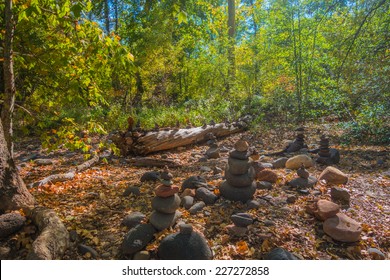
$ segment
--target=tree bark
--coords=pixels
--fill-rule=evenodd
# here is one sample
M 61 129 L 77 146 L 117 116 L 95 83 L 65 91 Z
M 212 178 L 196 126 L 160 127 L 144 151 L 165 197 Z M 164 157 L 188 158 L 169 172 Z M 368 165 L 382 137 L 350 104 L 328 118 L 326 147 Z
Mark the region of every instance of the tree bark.
M 145 155 L 156 152 L 198 143 L 206 141 L 205 137 L 208 133 L 212 133 L 217 137 L 222 137 L 243 131 L 248 127 L 248 123 L 244 121 L 240 121 L 231 125 L 225 125 L 224 123 L 220 123 L 213 126 L 209 125 L 202 127 L 197 127 L 186 129 L 173 129 L 156 131 L 152 131 L 142 134 L 138 132 L 133 132 L 129 131 L 125 133 L 118 133 L 111 136 L 111 139 L 120 150 L 122 155 L 125 156 L 130 154 L 141 155 Z
M 229 37 L 228 56 L 229 65 L 228 72 L 228 93 L 229 93 L 233 86 L 235 81 L 235 74 L 236 70 L 235 63 L 235 32 L 235 0 L 228 0 L 228 37 Z
M 110 0 L 104 0 L 104 12 L 105 22 L 105 26 L 107 34 L 108 36 L 110 33 L 110 20 L 109 9 L 109 5 L 108 1 Z
M 16 93 L 14 76 L 13 63 L 13 46 L 14 31 L 15 25 L 14 18 L 12 10 L 12 0 L 5 0 L 5 12 L 4 17 L 6 25 L 5 26 L 4 53 L 3 76 L 4 74 L 4 91 L 5 93 L 3 105 L 1 112 L 1 118 L 3 126 L 4 133 L 4 137 L 7 144 L 7 147 L 10 152 L 11 158 L 13 154 L 13 145 L 12 138 L 13 134 L 12 121 L 13 111 L 14 113 L 15 95 Z
M 21 209 L 20 208 L 26 209 L 33 206 L 35 202 L 33 196 L 29 192 L 26 187 L 23 181 L 19 175 L 16 167 L 8 149 L 6 141 L 5 141 L 2 123 L 0 121 L 0 211 Z

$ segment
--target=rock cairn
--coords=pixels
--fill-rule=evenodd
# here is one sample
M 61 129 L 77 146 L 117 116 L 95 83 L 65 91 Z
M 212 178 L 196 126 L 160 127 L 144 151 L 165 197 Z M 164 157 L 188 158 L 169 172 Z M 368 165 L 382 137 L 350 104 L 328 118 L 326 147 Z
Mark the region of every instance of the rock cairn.
M 209 133 L 205 135 L 205 140 L 207 140 L 207 144 L 209 147 L 210 148 L 206 151 L 205 156 L 210 159 L 213 158 L 219 158 L 220 156 L 220 149 L 219 149 L 215 135 L 213 133 Z
M 289 153 L 297 152 L 303 148 L 307 148 L 307 145 L 305 145 L 304 138 L 305 138 L 304 133 L 304 129 L 305 128 L 301 127 L 297 129 L 296 128 L 297 136 L 296 134 L 296 139 L 287 147 L 286 152 Z
M 254 182 L 255 176 L 255 171 L 251 164 L 251 160 L 249 160 L 247 152 L 249 147 L 247 141 L 239 140 L 234 146 L 234 150 L 230 152 L 228 160 L 228 165 L 225 171 L 225 181 L 221 184 L 220 189 L 220 194 L 224 197 L 229 200 L 245 202 L 253 198 L 256 188 L 256 183 Z
M 330 165 L 339 163 L 340 159 L 339 151 L 338 150 L 333 148 L 329 148 L 329 139 L 326 135 L 322 135 L 320 139 L 320 146 L 318 154 L 319 156 L 316 161 L 321 164 Z
M 305 168 L 304 163 L 301 163 L 301 167 L 297 170 L 297 174 L 299 177 L 292 180 L 288 183 L 291 187 L 298 188 L 308 188 L 312 187 L 316 184 L 317 180 L 314 176 L 310 176 L 310 174 Z
M 158 255 L 160 259 L 169 260 L 208 260 L 212 259 L 212 252 L 207 243 L 206 239 L 199 233 L 193 230 L 192 225 L 188 224 L 181 224 L 179 232 L 166 236 L 161 242 L 158 249 Z
M 179 192 L 179 187 L 174 185 L 172 181 L 173 176 L 169 171 L 168 167 L 165 167 L 163 172 L 161 174 L 161 184 L 155 188 L 155 196 L 152 201 L 152 205 L 153 211 L 150 217 L 150 222 L 156 229 L 160 231 L 170 227 L 174 225 L 176 221 L 180 216 L 180 212 L 176 210 L 180 207 L 181 200 L 177 193 Z

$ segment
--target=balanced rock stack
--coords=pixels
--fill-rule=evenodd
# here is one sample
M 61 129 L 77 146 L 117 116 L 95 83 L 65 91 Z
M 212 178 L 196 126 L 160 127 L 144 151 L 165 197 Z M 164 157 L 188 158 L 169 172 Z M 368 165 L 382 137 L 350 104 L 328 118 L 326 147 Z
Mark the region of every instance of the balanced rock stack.
M 286 152 L 289 153 L 297 152 L 303 148 L 307 148 L 307 145 L 305 145 L 304 138 L 304 129 L 305 128 L 301 127 L 295 130 L 297 131 L 296 139 L 287 147 Z
M 176 210 L 180 207 L 181 200 L 177 193 L 179 192 L 179 187 L 174 185 L 172 181 L 173 175 L 169 172 L 168 167 L 165 167 L 163 172 L 161 174 L 161 180 L 162 184 L 156 187 L 155 192 L 155 196 L 152 201 L 152 205 L 153 211 L 150 217 L 150 223 L 158 230 L 163 230 L 174 225 L 176 221 L 180 216 L 180 212 Z
M 302 163 L 300 168 L 297 170 L 297 174 L 299 177 L 292 180 L 288 183 L 291 187 L 298 188 L 308 188 L 312 187 L 316 184 L 317 180 L 314 176 L 310 176 L 310 174 L 305 168 L 304 163 Z
M 220 189 L 220 194 L 224 197 L 229 200 L 245 202 L 253 198 L 256 188 L 256 183 L 254 182 L 255 176 L 255 171 L 251 164 L 251 160 L 249 160 L 247 152 L 249 147 L 247 141 L 239 140 L 234 146 L 234 150 L 230 152 L 228 161 L 228 165 L 225 171 L 225 181 L 221 184 Z
M 161 259 L 168 260 L 208 260 L 212 259 L 212 252 L 207 243 L 206 239 L 199 233 L 194 231 L 190 224 L 182 224 L 179 226 L 181 231 L 167 236 L 161 241 L 158 250 L 158 255 Z
M 220 156 L 219 151 L 220 153 L 220 150 L 217 143 L 215 135 L 213 133 L 209 133 L 205 135 L 205 140 L 207 140 L 207 145 L 209 145 L 209 149 L 206 152 L 206 157 L 209 158 L 219 158 Z
M 333 148 L 329 148 L 329 139 L 326 135 L 322 135 L 320 141 L 320 146 L 318 154 L 319 156 L 316 161 L 319 163 L 327 165 L 335 164 L 339 163 L 340 160 L 340 156 L 338 150 Z

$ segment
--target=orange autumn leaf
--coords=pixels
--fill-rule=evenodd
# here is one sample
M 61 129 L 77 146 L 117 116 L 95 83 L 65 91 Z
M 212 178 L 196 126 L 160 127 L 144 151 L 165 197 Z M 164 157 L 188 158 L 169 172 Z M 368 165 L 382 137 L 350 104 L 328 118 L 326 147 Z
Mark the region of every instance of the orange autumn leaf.
M 236 249 L 239 254 L 246 254 L 248 252 L 249 248 L 246 242 L 244 241 L 240 241 L 236 243 Z

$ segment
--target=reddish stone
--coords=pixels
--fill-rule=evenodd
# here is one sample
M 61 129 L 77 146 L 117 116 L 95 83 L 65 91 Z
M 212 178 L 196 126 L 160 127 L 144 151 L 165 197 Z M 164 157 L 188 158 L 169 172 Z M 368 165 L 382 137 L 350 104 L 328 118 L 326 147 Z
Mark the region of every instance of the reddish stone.
M 328 219 L 324 222 L 323 227 L 324 232 L 330 236 L 335 240 L 343 242 L 355 242 L 359 240 L 362 229 L 361 224 L 356 221 L 342 213 L 338 213 L 338 214 Z
M 264 181 L 272 183 L 274 183 L 277 181 L 278 177 L 278 175 L 273 171 L 268 169 L 264 169 L 256 173 L 256 180 L 260 181 Z
M 324 200 L 319 200 L 316 205 L 317 207 L 316 213 L 315 214 L 317 218 L 323 221 L 327 220 L 327 219 L 332 217 L 336 215 L 340 210 L 340 209 L 339 205 L 334 203 L 330 201 Z
M 196 197 L 195 196 L 196 190 L 194 189 L 185 189 L 180 196 L 182 198 L 186 196 Z
M 159 186 L 155 188 L 155 192 L 156 196 L 164 198 L 172 196 L 177 193 L 178 193 L 180 189 L 178 186 L 172 185 L 171 186 L 159 185 Z

